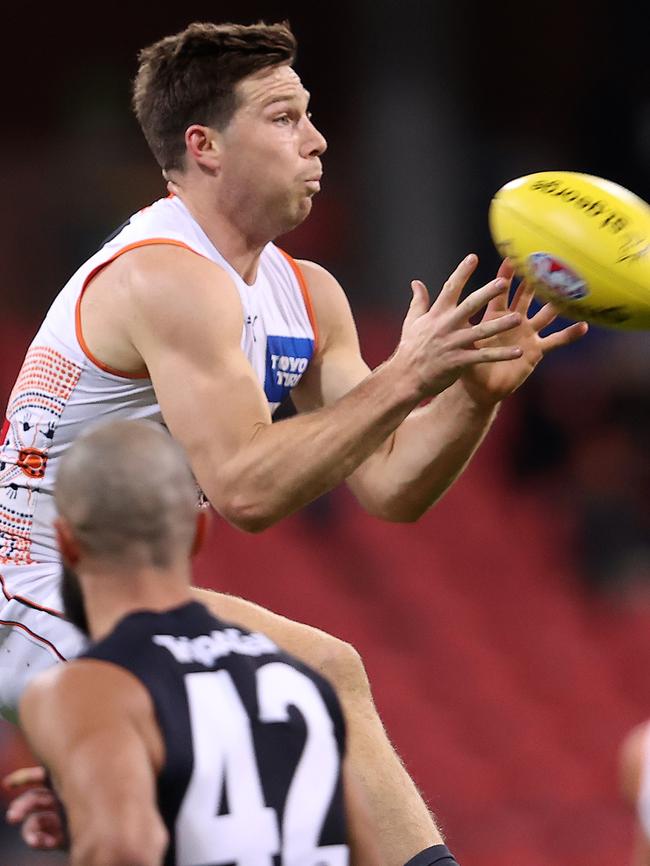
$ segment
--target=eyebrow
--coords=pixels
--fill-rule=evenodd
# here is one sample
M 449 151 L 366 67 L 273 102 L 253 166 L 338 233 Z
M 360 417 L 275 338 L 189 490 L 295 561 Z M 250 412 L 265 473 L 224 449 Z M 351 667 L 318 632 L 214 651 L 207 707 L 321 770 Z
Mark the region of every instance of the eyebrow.
M 282 94 L 272 97 L 268 101 L 264 102 L 263 107 L 268 107 L 276 103 L 281 102 L 286 102 L 295 101 L 298 95 L 299 94 L 294 93 L 292 94 Z M 306 102 L 308 105 L 312 94 L 305 90 L 301 92 L 306 98 Z

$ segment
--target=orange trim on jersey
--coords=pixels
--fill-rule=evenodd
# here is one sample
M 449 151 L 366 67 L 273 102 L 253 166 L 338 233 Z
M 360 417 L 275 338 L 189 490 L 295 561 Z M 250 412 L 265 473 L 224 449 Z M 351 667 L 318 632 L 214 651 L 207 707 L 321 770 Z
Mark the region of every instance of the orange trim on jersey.
M 26 626 L 24 624 L 14 621 L 0 620 L 0 625 L 11 627 L 16 627 L 23 630 L 28 633 L 31 637 L 44 644 L 56 654 L 56 655 L 61 661 L 66 662 L 67 658 L 61 654 L 55 646 L 49 640 L 38 635 Z
M 319 342 L 319 331 L 311 297 L 307 283 L 303 273 L 295 259 L 285 251 L 278 247 L 279 252 L 283 255 L 291 267 L 298 282 L 311 326 L 314 334 L 314 354 L 316 353 Z
M 83 283 L 75 308 L 75 329 L 78 342 L 83 352 L 90 361 L 103 371 L 126 379 L 145 379 L 149 378 L 148 372 L 140 374 L 131 374 L 106 365 L 93 355 L 83 337 L 81 321 L 81 300 L 92 279 L 103 269 L 124 254 L 134 249 L 151 245 L 170 245 L 184 248 L 196 254 L 201 255 L 185 243 L 174 239 L 164 238 L 151 238 L 132 243 L 120 249 L 110 258 L 93 269 Z
M 65 614 L 61 611 L 45 607 L 37 603 L 26 597 L 10 593 L 6 586 L 4 577 L 0 572 L 0 587 L 4 596 L 7 601 L 15 600 L 15 601 L 38 611 L 46 613 L 61 619 L 66 619 Z

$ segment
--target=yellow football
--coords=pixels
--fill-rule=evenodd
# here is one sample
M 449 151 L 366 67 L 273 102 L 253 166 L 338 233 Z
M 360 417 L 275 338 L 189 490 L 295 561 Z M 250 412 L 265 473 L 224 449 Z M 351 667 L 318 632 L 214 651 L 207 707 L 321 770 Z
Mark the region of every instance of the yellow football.
M 650 329 L 650 206 L 631 192 L 612 182 L 585 174 L 559 171 L 545 171 L 516 179 L 503 186 L 492 199 L 489 212 L 489 224 L 493 240 L 500 254 L 511 259 L 518 276 L 526 279 L 539 297 L 552 302 L 565 317 L 611 327 L 626 329 Z

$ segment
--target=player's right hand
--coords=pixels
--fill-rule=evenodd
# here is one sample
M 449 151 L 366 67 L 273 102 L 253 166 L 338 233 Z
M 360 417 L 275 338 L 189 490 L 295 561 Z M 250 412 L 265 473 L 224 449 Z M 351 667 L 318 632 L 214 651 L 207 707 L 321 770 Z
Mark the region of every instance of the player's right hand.
M 5 777 L 2 782 L 4 788 L 12 792 L 23 789 L 10 803 L 6 816 L 7 822 L 12 825 L 20 825 L 22 838 L 29 847 L 44 850 L 65 849 L 67 845 L 67 834 L 61 805 L 55 793 L 47 784 L 47 775 L 44 767 L 30 767 L 17 770 Z
M 412 377 L 412 383 L 422 398 L 440 393 L 456 381 L 466 368 L 477 364 L 511 360 L 521 356 L 523 350 L 518 346 L 489 346 L 477 348 L 476 342 L 516 328 L 521 322 L 520 314 L 506 310 L 498 317 L 472 324 L 470 319 L 481 310 L 494 298 L 509 292 L 510 280 L 498 277 L 472 293 L 459 303 L 460 295 L 478 263 L 477 255 L 471 254 L 461 262 L 445 283 L 434 303 L 430 303 L 429 293 L 424 283 L 418 280 L 412 282 L 413 297 L 403 325 L 401 339 L 394 356 L 394 363 L 404 367 L 403 376 Z

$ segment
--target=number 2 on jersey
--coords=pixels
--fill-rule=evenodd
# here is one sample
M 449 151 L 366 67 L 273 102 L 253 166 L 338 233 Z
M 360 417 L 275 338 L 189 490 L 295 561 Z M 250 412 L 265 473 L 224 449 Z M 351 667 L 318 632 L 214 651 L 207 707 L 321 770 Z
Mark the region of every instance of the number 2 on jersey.
M 306 742 L 289 787 L 281 827 L 275 809 L 266 806 L 255 753 L 250 719 L 230 674 L 224 670 L 186 674 L 185 678 L 193 739 L 194 765 L 190 782 L 176 821 L 176 866 L 216 866 L 235 863 L 239 866 L 273 866 L 273 856 L 280 854 L 283 866 L 346 866 L 348 848 L 344 845 L 318 846 L 319 837 L 337 784 L 340 761 L 332 721 L 322 697 L 313 681 L 300 671 L 282 662 L 272 662 L 259 668 L 256 673 L 260 722 L 289 721 L 289 706 L 297 707 L 306 724 Z M 228 795 L 228 814 L 215 815 L 214 810 L 225 785 Z

